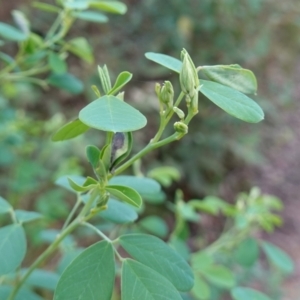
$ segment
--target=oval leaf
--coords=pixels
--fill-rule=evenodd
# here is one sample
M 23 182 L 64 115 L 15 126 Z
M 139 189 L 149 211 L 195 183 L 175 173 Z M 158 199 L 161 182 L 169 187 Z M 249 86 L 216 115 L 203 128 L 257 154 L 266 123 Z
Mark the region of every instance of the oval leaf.
M 0 195 L 0 214 L 3 214 L 8 212 L 13 209 L 11 205 L 3 198 Z
M 191 269 L 187 262 L 173 249 L 161 240 L 159 238 L 149 235 L 141 234 L 122 235 L 119 239 L 121 245 L 132 257 L 141 263 L 153 269 L 166 278 L 180 291 L 189 291 L 193 287 L 194 281 L 194 277 Z
M 210 289 L 208 284 L 198 276 L 195 276 L 195 284 L 192 290 L 192 294 L 196 296 L 196 299 L 203 300 L 201 299 L 205 300 L 210 299 L 210 293 L 211 295 Z
M 1 36 L 6 39 L 16 41 L 22 41 L 24 40 L 29 36 L 27 35 L 21 31 L 12 26 L 2 22 L 0 22 L 0 36 Z
M 146 52 L 148 53 L 145 53 L 146 58 L 159 64 L 169 69 L 178 73 L 180 73 L 182 66 L 182 62 L 179 60 L 173 57 L 163 54 L 151 52 Z
M 161 238 L 165 238 L 167 236 L 168 232 L 168 227 L 166 223 L 163 219 L 159 217 L 154 215 L 155 216 L 148 216 L 144 218 L 138 223 L 145 231 Z
M 115 83 L 111 90 L 110 90 L 108 94 L 112 95 L 115 94 L 124 86 L 131 80 L 132 76 L 132 74 L 126 71 L 120 73 L 117 78 Z
M 243 241 L 240 244 L 237 248 L 234 253 L 234 257 L 237 262 L 241 265 L 245 267 L 252 267 L 257 260 L 259 255 L 259 248 L 257 243 L 255 239 L 251 238 L 248 238 Z
M 77 18 L 87 21 L 99 23 L 104 23 L 108 21 L 108 17 L 101 13 L 93 11 L 81 11 L 79 12 L 73 12 L 72 15 Z
M 50 52 L 48 55 L 48 62 L 50 67 L 53 72 L 58 74 L 62 74 L 67 72 L 67 65 L 65 61 L 57 54 L 53 52 Z
M 82 10 L 87 9 L 89 6 L 89 2 L 85 0 L 78 0 L 76 1 L 63 1 L 63 5 L 65 8 Z
M 125 14 L 127 10 L 127 6 L 123 3 L 118 1 L 89 1 L 89 7 L 98 9 L 111 13 L 121 14 Z
M 217 83 L 204 80 L 201 80 L 200 83 L 199 91 L 203 94 L 210 100 L 226 112 L 231 115 L 246 122 L 255 123 L 259 122 L 264 119 L 264 114 L 260 106 L 254 101 L 240 92 L 233 89 Z
M 19 210 L 15 210 L 15 214 L 17 219 L 20 223 L 23 223 L 33 221 L 38 219 L 43 218 L 43 215 L 37 212 L 31 211 Z
M 18 292 L 16 296 L 15 295 L 14 300 L 25 300 L 23 299 L 30 300 L 43 300 L 41 297 L 29 290 L 25 288 L 21 288 Z M 0 288 L 0 300 L 5 299 L 5 300 L 9 299 L 9 297 L 14 287 L 6 285 L 1 285 Z
M 107 185 L 105 189 L 113 196 L 117 199 L 123 201 L 132 205 L 136 207 L 140 207 L 142 203 L 142 199 L 138 192 L 137 192 L 133 189 L 126 186 L 118 185 Z
M 180 295 L 176 290 L 172 284 L 164 277 L 159 274 L 152 269 L 140 263 L 130 259 L 126 259 L 123 263 L 122 269 L 121 286 L 122 300 L 131 300 L 135 299 L 152 300 L 164 300 L 169 299 L 176 300 L 180 300 L 182 299 Z
M 264 251 L 270 262 L 284 272 L 288 273 L 292 273 L 294 269 L 294 264 L 291 258 L 281 249 L 270 243 L 266 242 L 262 242 L 262 247 Z
M 145 198 L 158 195 L 161 191 L 161 188 L 157 181 L 154 180 L 150 178 L 145 177 L 141 177 L 126 175 L 122 175 L 120 176 L 116 176 L 112 178 L 109 182 L 109 184 L 116 185 L 122 185 L 127 186 L 137 191 L 142 197 L 142 198 L 146 197 Z
M 262 293 L 256 290 L 249 288 L 239 287 L 237 287 L 231 290 L 231 295 L 234 300 L 271 300 L 269 297 Z
M 74 189 L 70 186 L 69 179 L 70 179 L 78 185 L 80 186 L 84 186 L 83 185 L 86 180 L 86 178 L 82 176 L 78 175 L 67 175 L 59 178 L 55 181 L 55 184 L 64 188 L 68 190 L 69 191 L 74 192 Z
M 138 215 L 136 211 L 129 205 L 125 203 L 123 203 L 114 199 L 109 199 L 108 203 L 107 204 L 108 208 L 100 213 L 99 215 L 106 220 L 110 221 L 117 224 L 122 224 L 134 222 L 138 217 Z
M 67 73 L 63 74 L 53 74 L 48 77 L 47 80 L 49 84 L 56 87 L 71 93 L 74 94 L 78 94 L 82 92 L 83 90 L 83 85 L 81 81 L 77 78 L 71 74 Z
M 200 69 L 207 77 L 209 79 L 213 81 L 227 86 L 237 90 L 243 93 L 250 94 L 255 94 L 257 91 L 257 81 L 255 76 L 252 71 L 238 67 L 235 65 L 216 65 L 214 66 L 204 66 Z
M 16 270 L 16 268 L 20 265 L 24 258 L 26 253 L 26 240 L 25 233 L 23 227 L 19 224 L 9 225 L 4 227 L 0 229 L 0 275 L 7 274 Z
M 223 288 L 232 288 L 235 284 L 235 279 L 233 273 L 227 268 L 223 266 L 216 265 L 212 265 L 205 268 L 201 273 L 207 280 L 211 282 L 211 283 Z M 199 269 L 200 273 L 201 269 Z
M 79 114 L 79 118 L 82 122 L 90 127 L 101 130 L 115 132 L 125 132 L 134 131 L 139 129 L 145 126 L 147 122 L 146 118 L 137 110 L 131 106 L 117 98 L 113 96 L 104 96 L 94 101 L 81 110 Z
M 30 275 L 26 281 L 26 285 L 28 285 L 34 287 L 45 289 L 52 291 L 54 291 L 57 285 L 60 276 L 56 273 L 40 269 L 35 269 Z M 27 270 L 23 269 L 22 268 L 22 273 L 23 273 Z
M 80 255 L 76 257 L 63 273 L 59 281 L 55 291 L 54 300 L 59 300 L 74 299 L 80 300 L 97 300 L 101 299 L 106 300 L 111 300 L 114 283 L 115 273 L 114 253 L 111 244 L 106 241 L 101 241 L 84 250 Z
M 66 49 L 75 55 L 79 57 L 85 61 L 89 63 L 92 63 L 94 59 L 93 55 L 93 51 L 92 48 L 86 38 L 80 37 L 78 37 L 71 40 L 65 45 Z
M 55 142 L 58 141 L 62 141 L 66 140 L 71 139 L 80 135 L 84 133 L 90 129 L 90 127 L 82 123 L 79 119 L 76 119 L 66 124 L 62 127 L 52 136 L 51 140 Z

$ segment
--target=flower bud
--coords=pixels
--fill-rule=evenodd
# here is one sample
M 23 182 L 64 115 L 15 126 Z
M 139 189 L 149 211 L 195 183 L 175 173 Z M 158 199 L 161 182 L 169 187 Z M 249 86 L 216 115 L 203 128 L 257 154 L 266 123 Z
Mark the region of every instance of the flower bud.
M 173 110 L 178 116 L 181 120 L 185 118 L 185 114 L 182 110 L 177 107 L 173 107 Z
M 193 97 L 191 98 L 190 107 L 195 114 L 198 113 L 198 90 L 196 90 Z
M 161 102 L 167 106 L 168 107 L 172 107 L 173 103 L 174 92 L 172 84 L 170 81 L 165 81 L 165 83 L 163 87 L 161 89 L 159 98 Z
M 189 55 L 185 49 L 181 52 L 181 58 L 183 62 L 182 68 L 180 74 L 180 82 L 181 88 L 184 93 L 189 95 L 192 98 L 197 91 L 197 89 L 199 85 L 199 81 L 197 72 L 194 64 Z
M 179 133 L 186 134 L 188 133 L 188 126 L 182 122 L 180 121 L 181 122 L 176 122 L 174 123 L 174 127 L 175 131 Z

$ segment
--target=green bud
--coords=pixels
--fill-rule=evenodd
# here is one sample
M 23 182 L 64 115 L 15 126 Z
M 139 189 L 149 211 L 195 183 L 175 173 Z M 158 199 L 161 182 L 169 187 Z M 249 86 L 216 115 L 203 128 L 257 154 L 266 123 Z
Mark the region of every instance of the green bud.
M 183 62 L 182 68 L 180 74 L 180 82 L 181 88 L 184 93 L 189 95 L 192 99 L 196 91 L 197 94 L 197 89 L 199 85 L 199 81 L 197 71 L 193 62 L 188 53 L 184 48 L 181 54 L 181 58 Z
M 160 83 L 156 83 L 155 86 L 155 91 L 158 98 L 160 98 L 161 88 L 162 88 Z
M 195 114 L 198 113 L 198 90 L 196 90 L 194 96 L 191 98 L 190 107 Z
M 98 71 L 100 79 L 101 85 L 103 89 L 106 94 L 112 89 L 111 82 L 107 66 L 105 64 L 102 69 L 99 65 L 98 67 Z
M 188 133 L 188 126 L 182 122 L 180 121 L 181 122 L 176 122 L 174 123 L 174 127 L 175 131 L 179 133 L 186 134 Z
M 178 116 L 181 120 L 185 118 L 185 114 L 182 110 L 177 107 L 173 107 L 173 110 Z
M 174 90 L 171 82 L 169 81 L 165 81 L 165 83 L 163 87 L 161 88 L 159 100 L 163 103 L 168 107 L 172 107 L 173 103 L 174 94 Z

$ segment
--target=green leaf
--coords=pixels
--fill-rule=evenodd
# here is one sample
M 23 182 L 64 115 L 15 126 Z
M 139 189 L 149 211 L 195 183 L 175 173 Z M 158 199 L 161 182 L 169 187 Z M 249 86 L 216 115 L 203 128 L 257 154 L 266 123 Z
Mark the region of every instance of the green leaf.
M 111 90 L 110 90 L 108 94 L 110 95 L 114 95 L 115 94 L 121 89 L 131 80 L 132 76 L 132 74 L 126 71 L 124 71 L 119 74 L 114 85 Z
M 234 300 L 271 300 L 268 296 L 256 290 L 249 288 L 240 287 L 236 287 L 231 290 L 231 295 Z
M 89 1 L 89 6 L 90 8 L 94 8 L 111 13 L 121 14 L 125 14 L 127 10 L 127 6 L 123 3 L 118 1 Z
M 89 63 L 92 63 L 94 60 L 92 47 L 91 47 L 86 38 L 82 37 L 78 37 L 68 41 L 68 42 L 65 46 L 66 49 L 75 55 L 79 57 Z
M 257 260 L 259 255 L 259 248 L 256 240 L 252 238 L 248 238 L 241 242 L 237 248 L 234 253 L 234 257 L 236 261 L 236 262 L 245 267 L 252 267 Z
M 89 177 L 88 176 L 83 184 L 84 185 L 77 184 L 76 180 L 75 182 L 71 177 L 68 177 L 69 184 L 71 188 L 77 192 L 84 192 L 89 190 L 93 188 L 98 182 L 93 179 Z
M 150 178 L 144 177 L 139 177 L 126 175 L 122 175 L 120 176 L 116 176 L 112 178 L 109 182 L 109 184 L 116 185 L 122 185 L 127 186 L 137 191 L 142 197 L 142 198 L 146 197 L 145 198 L 158 195 L 161 191 L 161 188 L 159 184 L 154 180 Z
M 27 280 L 26 281 L 26 285 L 33 287 L 45 289 L 52 291 L 54 291 L 56 287 L 59 280 L 59 275 L 53 272 L 48 271 L 40 269 L 35 269 L 29 276 Z M 27 270 L 23 269 L 22 274 Z
M 0 52 L 0 59 L 6 63 L 7 65 L 14 64 L 15 62 L 14 58 L 6 54 L 7 53 Z M 0 44 L 1 46 L 1 42 Z
M 24 288 L 21 288 L 18 292 L 14 299 L 15 300 L 43 300 L 41 297 L 31 291 Z M 1 285 L 0 288 L 0 299 L 7 300 L 13 289 L 13 287 L 11 286 L 5 285 Z
M 82 176 L 78 175 L 67 175 L 59 178 L 55 181 L 55 184 L 64 188 L 68 190 L 69 191 L 74 192 L 74 189 L 70 186 L 69 179 L 70 179 L 78 185 L 80 186 L 84 186 L 83 185 L 86 180 L 86 178 Z
M 57 272 L 60 274 L 62 274 L 65 270 L 76 257 L 84 251 L 84 248 L 71 248 L 64 252 L 57 267 Z
M 48 77 L 47 80 L 49 84 L 56 87 L 71 93 L 74 94 L 80 94 L 83 90 L 84 87 L 82 82 L 77 78 L 71 74 L 67 73 L 63 74 L 53 74 Z
M 132 205 L 136 207 L 140 207 L 142 203 L 142 199 L 138 192 L 133 189 L 126 186 L 118 185 L 109 185 L 104 188 L 112 195 L 112 196 L 119 200 L 123 201 Z
M 74 9 L 82 10 L 87 9 L 89 6 L 89 2 L 86 0 L 80 0 L 72 1 L 66 0 L 68 1 L 63 1 L 63 4 L 64 8 L 72 9 L 76 10 Z
M 148 216 L 144 218 L 138 223 L 139 225 L 140 226 L 149 233 L 150 233 L 161 238 L 165 238 L 167 236 L 168 232 L 168 227 L 166 223 L 163 219 L 159 217 L 154 215 L 155 216 Z
M 207 267 L 203 270 L 203 273 L 201 269 L 197 270 L 202 272 L 200 273 L 209 281 L 213 284 L 222 288 L 232 288 L 235 284 L 235 278 L 232 272 L 227 268 L 223 266 L 219 265 L 212 265 Z
M 123 203 L 114 199 L 109 199 L 108 203 L 107 204 L 108 208 L 100 213 L 99 215 L 106 220 L 110 221 L 117 224 L 122 224 L 134 222 L 138 217 L 138 215 L 136 211 L 129 205 L 125 203 Z
M 193 288 L 191 292 L 196 298 L 197 299 L 202 300 L 206 300 L 210 299 L 210 293 L 211 295 L 210 289 L 207 283 L 198 276 L 195 276 L 195 283 Z
M 201 80 L 200 83 L 199 91 L 203 94 L 210 100 L 226 112 L 231 115 L 246 122 L 255 123 L 259 122 L 264 119 L 264 114 L 262 110 L 258 104 L 248 97 L 238 91 L 217 83 L 204 80 Z
M 1 228 L 0 231 L 0 275 L 7 274 L 16 270 L 16 268 L 20 265 L 24 258 L 26 253 L 26 240 L 25 233 L 23 227 L 19 224 L 12 224 L 14 225 L 9 225 Z
M 76 257 L 63 273 L 59 281 L 55 291 L 54 300 L 78 299 L 83 300 L 99 300 L 99 296 L 103 300 L 111 300 L 115 276 L 115 270 L 114 253 L 112 245 L 106 241 L 101 241 L 85 249 L 80 255 Z
M 6 200 L 0 196 L 0 214 L 4 214 L 14 209 L 12 207 L 7 201 L 8 200 Z
M 135 299 L 152 300 L 164 300 L 169 299 L 176 300 L 180 300 L 182 299 L 180 295 L 176 290 L 172 284 L 164 277 L 150 268 L 140 263 L 130 259 L 125 259 L 122 267 L 121 288 L 122 300 L 131 300 Z
M 292 273 L 294 270 L 294 264 L 292 260 L 286 252 L 272 244 L 267 242 L 262 242 L 261 245 L 269 261 L 277 267 L 282 271 L 286 273 Z
M 79 119 L 76 119 L 66 124 L 59 129 L 51 138 L 51 140 L 55 142 L 58 141 L 62 141 L 66 140 L 71 139 L 80 135 L 84 133 L 90 129 L 90 127 L 82 123 Z
M 94 169 L 95 168 L 96 168 L 99 162 L 100 158 L 100 151 L 96 146 L 90 145 L 86 147 L 86 155 L 88 160 Z
M 176 236 L 171 236 L 171 237 L 168 244 L 178 253 L 186 260 L 188 261 L 190 258 L 190 250 L 186 242 L 180 238 Z
M 28 35 L 19 30 L 12 26 L 2 22 L 0 22 L 0 36 L 1 36 L 6 39 L 14 41 L 22 41 L 27 39 Z
M 130 234 L 121 236 L 119 239 L 121 245 L 132 257 L 141 263 L 153 269 L 166 278 L 180 291 L 189 291 L 193 287 L 194 281 L 192 270 L 186 261 L 173 249 L 164 242 L 158 238 L 150 235 L 142 234 Z
M 192 256 L 192 258 L 191 262 L 193 270 L 205 272 L 205 269 L 212 266 L 214 262 L 213 258 L 210 255 L 203 251 L 201 251 L 196 253 L 195 252 Z
M 58 13 L 60 12 L 60 8 L 46 3 L 37 2 L 33 2 L 32 5 L 34 7 L 41 10 L 54 13 Z
M 194 208 L 214 215 L 217 215 L 220 211 L 224 213 L 228 211 L 232 210 L 232 206 L 227 203 L 223 200 L 215 196 L 206 196 L 203 200 L 199 200 L 195 199 L 189 201 L 188 204 Z
M 164 167 L 157 167 L 149 171 L 147 175 L 152 178 L 156 180 L 163 185 L 163 186 L 168 187 L 171 185 L 173 181 L 177 181 L 179 180 L 181 176 L 179 170 L 174 167 L 166 166 L 162 166 Z
M 72 15 L 77 18 L 80 19 L 91 22 L 100 23 L 105 23 L 108 21 L 108 17 L 105 15 L 101 13 L 93 11 L 81 11 L 79 12 L 75 11 L 77 12 L 72 12 Z
M 79 119 L 85 124 L 93 128 L 106 131 L 117 132 L 125 132 L 134 131 L 139 129 L 145 126 L 147 122 L 146 118 L 137 110 L 131 106 L 117 98 L 113 96 L 104 96 L 94 101 L 81 110 L 79 114 Z
M 200 70 L 207 76 L 207 78 L 213 81 L 227 86 L 237 90 L 243 93 L 250 94 L 255 94 L 257 91 L 257 83 L 256 78 L 252 71 L 240 67 L 236 67 L 236 65 L 217 65 L 213 66 L 202 66 Z
M 67 72 L 67 65 L 65 61 L 57 54 L 53 52 L 50 52 L 48 55 L 48 62 L 50 67 L 53 72 L 54 73 L 58 74 L 62 74 Z
M 175 58 L 164 54 L 150 52 L 146 52 L 148 53 L 145 53 L 146 58 L 159 64 L 169 69 L 178 73 L 180 73 L 182 66 L 182 62 L 179 60 Z
M 43 215 L 37 212 L 31 211 L 19 210 L 15 210 L 15 214 L 17 219 L 20 223 L 24 223 L 36 220 L 44 217 L 43 216 Z

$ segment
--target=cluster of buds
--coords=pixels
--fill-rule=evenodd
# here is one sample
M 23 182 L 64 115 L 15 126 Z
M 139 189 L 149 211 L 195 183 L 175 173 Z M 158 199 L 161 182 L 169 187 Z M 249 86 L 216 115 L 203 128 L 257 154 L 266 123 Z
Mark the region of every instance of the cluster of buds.
M 161 104 L 166 106 L 167 110 L 168 109 L 172 108 L 173 104 L 174 94 L 174 90 L 171 82 L 169 81 L 165 81 L 163 86 L 161 86 L 158 82 L 156 85 L 155 90 Z
M 180 74 L 180 83 L 182 91 L 186 94 L 186 101 L 188 105 L 192 110 L 195 113 L 199 112 L 198 111 L 198 94 L 199 80 L 196 68 L 191 58 L 188 53 L 184 48 L 181 53 L 182 67 Z

